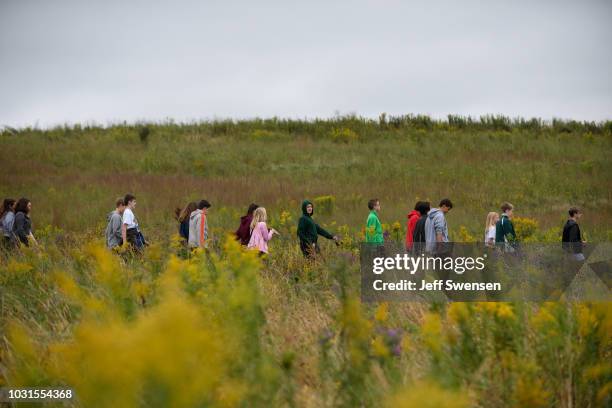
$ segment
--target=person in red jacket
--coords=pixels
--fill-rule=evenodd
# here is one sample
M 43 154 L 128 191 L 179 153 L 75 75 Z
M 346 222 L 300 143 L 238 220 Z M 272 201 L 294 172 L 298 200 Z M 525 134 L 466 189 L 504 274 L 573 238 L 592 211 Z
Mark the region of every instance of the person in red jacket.
M 408 214 L 407 219 L 406 248 L 409 252 L 412 248 L 413 244 L 413 236 L 416 224 L 420 217 L 427 214 L 430 209 L 430 205 L 429 202 L 420 201 L 416 203 L 414 209 Z
M 238 229 L 236 230 L 235 234 L 236 238 L 242 245 L 247 246 L 251 237 L 250 225 L 253 218 L 253 212 L 259 207 L 256 203 L 251 203 L 248 208 L 246 215 L 241 217 L 240 225 Z

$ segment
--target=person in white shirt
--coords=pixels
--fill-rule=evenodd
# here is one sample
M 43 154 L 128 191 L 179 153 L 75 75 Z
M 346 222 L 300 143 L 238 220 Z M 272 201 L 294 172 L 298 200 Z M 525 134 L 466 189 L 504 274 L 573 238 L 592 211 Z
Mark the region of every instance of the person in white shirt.
M 494 212 L 489 212 L 487 216 L 485 230 L 485 245 L 489 247 L 495 247 L 496 228 L 496 224 L 500 217 L 498 213 Z
M 136 205 L 136 196 L 127 193 L 124 199 L 125 208 L 122 217 L 122 237 L 124 245 L 128 242 L 132 248 L 137 251 L 141 251 L 146 243 L 140 231 L 137 219 L 136 218 L 134 212 Z

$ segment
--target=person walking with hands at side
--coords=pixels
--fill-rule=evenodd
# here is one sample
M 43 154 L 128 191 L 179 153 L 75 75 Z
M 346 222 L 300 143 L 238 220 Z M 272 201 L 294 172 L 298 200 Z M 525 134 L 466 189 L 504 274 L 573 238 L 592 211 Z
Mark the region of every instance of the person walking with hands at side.
M 583 253 L 583 247 L 586 240 L 583 239 L 578 222 L 582 215 L 582 211 L 576 207 L 569 208 L 569 218 L 563 228 L 562 237 L 562 244 L 564 249 L 569 253 L 575 261 L 584 261 L 585 257 Z
M 122 227 L 123 223 L 122 217 L 125 207 L 123 198 L 118 198 L 116 201 L 116 207 L 114 211 L 110 212 L 107 218 L 107 226 L 105 232 L 105 236 L 107 248 L 112 249 L 121 246 L 123 242 L 122 239 Z
M 30 243 L 37 245 L 38 244 L 32 233 L 32 224 L 30 216 L 32 205 L 31 201 L 26 198 L 21 198 L 17 203 L 15 210 L 15 217 L 13 225 L 13 232 L 17 240 L 17 245 L 30 246 Z
M 425 223 L 425 237 L 426 245 L 425 250 L 430 253 L 435 253 L 440 254 L 448 252 L 450 248 L 449 243 L 449 235 L 448 226 L 446 220 L 446 214 L 453 208 L 453 204 L 450 199 L 446 198 L 440 201 L 438 208 L 432 208 L 428 213 Z
M 212 205 L 206 200 L 201 200 L 198 204 L 198 208 L 191 213 L 189 220 L 189 229 L 188 246 L 193 249 L 196 248 L 208 248 L 208 238 L 209 233 L 208 228 L 208 219 L 207 221 L 208 210 Z
M 518 241 L 512 220 L 514 206 L 510 203 L 504 202 L 501 206 L 502 213 L 500 218 L 496 223 L 496 227 L 495 244 L 507 252 L 514 252 Z
M 495 247 L 496 233 L 496 225 L 500 218 L 498 212 L 489 212 L 486 219 L 484 238 L 485 236 L 485 246 L 490 247 Z
M 281 235 L 274 229 L 268 229 L 266 222 L 267 218 L 266 209 L 263 207 L 259 207 L 254 210 L 252 220 L 250 226 L 251 237 L 246 248 L 253 250 L 258 250 L 260 255 L 268 254 L 268 241 L 275 235 Z
M 13 225 L 14 227 L 15 214 L 16 200 L 9 198 L 4 199 L 2 208 L 0 211 L 0 227 L 2 231 L 2 243 L 4 248 L 8 250 L 13 246 L 14 242 Z
M 365 239 L 366 243 L 384 244 L 384 239 L 382 225 L 378 217 L 381 208 L 379 199 L 371 199 L 368 203 L 369 214 L 367 218 L 365 232 Z

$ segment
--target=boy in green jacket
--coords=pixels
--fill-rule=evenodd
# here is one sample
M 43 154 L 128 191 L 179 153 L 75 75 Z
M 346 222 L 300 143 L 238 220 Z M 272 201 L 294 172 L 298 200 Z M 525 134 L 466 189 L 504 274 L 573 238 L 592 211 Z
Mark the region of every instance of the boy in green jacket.
M 316 254 L 320 251 L 319 247 L 317 243 L 318 235 L 321 235 L 328 239 L 333 239 L 338 245 L 338 237 L 328 232 L 317 224 L 315 222 L 312 218 L 314 211 L 314 205 L 308 200 L 304 200 L 302 204 L 302 215 L 298 221 L 297 235 L 300 241 L 300 248 L 306 258 L 314 258 Z
M 380 244 L 384 243 L 383 233 L 382 226 L 378 217 L 378 213 L 380 210 L 380 203 L 378 199 L 371 199 L 368 203 L 368 207 L 370 211 L 367 219 L 366 226 L 365 235 L 366 243 L 375 243 Z
M 501 206 L 502 214 L 500 218 L 496 224 L 496 244 L 507 243 L 513 244 L 517 242 L 517 240 L 513 224 L 511 219 L 513 215 L 513 205 L 505 201 Z

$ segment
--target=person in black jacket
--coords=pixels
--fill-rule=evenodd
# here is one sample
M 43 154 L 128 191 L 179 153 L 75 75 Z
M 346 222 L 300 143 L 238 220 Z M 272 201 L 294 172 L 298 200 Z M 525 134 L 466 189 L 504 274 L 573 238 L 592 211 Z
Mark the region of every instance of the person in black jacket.
M 420 212 L 420 217 L 417 221 L 413 234 L 413 251 L 417 254 L 424 250 L 426 241 L 425 236 L 425 224 L 427 217 L 427 215 L 431 208 L 430 202 L 421 202 L 419 206 L 415 209 Z
M 37 244 L 37 243 L 32 233 L 32 223 L 29 215 L 33 204 L 26 198 L 21 198 L 18 202 L 15 209 L 15 218 L 13 226 L 13 232 L 18 241 L 17 244 L 28 246 L 30 243 Z
M 300 248 L 304 256 L 313 260 L 320 251 L 317 241 L 318 241 L 318 234 L 328 239 L 333 239 L 339 246 L 339 236 L 333 235 L 321 227 L 311 218 L 314 213 L 314 206 L 312 202 L 308 200 L 304 200 L 302 204 L 302 215 L 298 223 L 297 233 L 300 243 Z
M 563 229 L 562 238 L 562 243 L 563 247 L 567 252 L 571 253 L 574 259 L 578 261 L 584 261 L 583 248 L 583 243 L 585 242 L 582 238 L 578 222 L 582 215 L 582 212 L 576 206 L 569 209 L 569 217 Z

